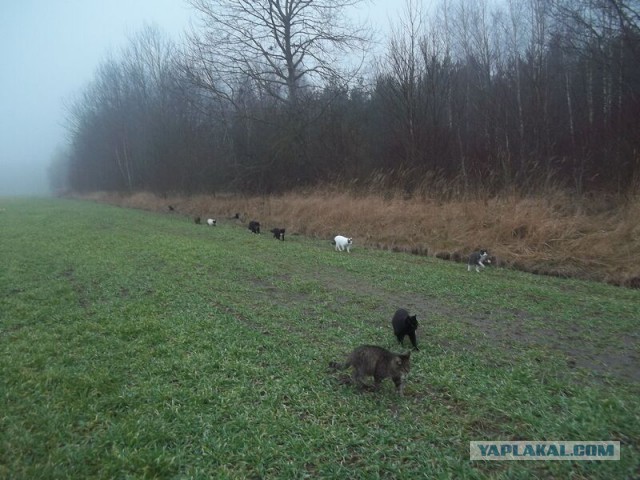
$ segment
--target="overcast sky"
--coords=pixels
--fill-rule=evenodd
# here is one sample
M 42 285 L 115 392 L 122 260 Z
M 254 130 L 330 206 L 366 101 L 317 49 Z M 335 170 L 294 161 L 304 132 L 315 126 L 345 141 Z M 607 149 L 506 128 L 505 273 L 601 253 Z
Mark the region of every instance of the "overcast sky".
M 0 135 L 0 196 L 46 194 L 48 190 L 47 167 L 55 150 L 66 145 L 65 106 L 90 82 L 97 67 L 111 53 L 116 53 L 146 24 L 155 25 L 179 42 L 195 13 L 184 0 L 0 0 Z M 405 0 L 375 0 L 367 3 L 367 11 L 372 21 L 383 27 L 388 24 L 389 15 L 396 16 L 403 7 Z

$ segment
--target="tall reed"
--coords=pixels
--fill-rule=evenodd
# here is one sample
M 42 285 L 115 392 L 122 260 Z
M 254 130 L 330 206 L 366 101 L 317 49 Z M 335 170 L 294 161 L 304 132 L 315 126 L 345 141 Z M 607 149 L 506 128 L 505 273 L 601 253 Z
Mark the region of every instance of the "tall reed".
M 476 195 L 460 199 L 451 198 L 443 200 L 441 195 L 430 196 L 428 191 L 410 194 L 401 189 L 383 188 L 388 179 L 380 177 L 378 186 L 374 183 L 365 188 L 352 185 L 350 190 L 336 184 L 307 190 L 267 196 L 251 196 L 228 194 L 161 197 L 145 192 L 129 195 L 97 193 L 84 197 L 119 205 L 190 216 L 230 218 L 239 213 L 244 222 L 258 220 L 266 227 L 285 227 L 288 232 L 329 239 L 338 234 L 354 237 L 354 244 L 444 257 L 461 259 L 479 247 L 487 248 L 496 258 L 498 264 L 537 273 L 577 277 L 609 282 L 615 284 L 640 287 L 640 196 L 575 196 L 560 190 L 549 190 L 543 195 L 525 196 L 514 193 L 490 196 Z

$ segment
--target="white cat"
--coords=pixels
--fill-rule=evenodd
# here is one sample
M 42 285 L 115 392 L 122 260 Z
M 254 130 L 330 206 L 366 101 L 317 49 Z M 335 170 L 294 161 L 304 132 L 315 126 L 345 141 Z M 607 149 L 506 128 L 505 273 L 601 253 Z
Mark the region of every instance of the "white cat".
M 343 251 L 346 249 L 347 252 L 350 253 L 350 247 L 351 247 L 353 243 L 352 238 L 345 237 L 340 235 L 337 235 L 332 242 L 335 246 L 335 250 L 338 251 Z

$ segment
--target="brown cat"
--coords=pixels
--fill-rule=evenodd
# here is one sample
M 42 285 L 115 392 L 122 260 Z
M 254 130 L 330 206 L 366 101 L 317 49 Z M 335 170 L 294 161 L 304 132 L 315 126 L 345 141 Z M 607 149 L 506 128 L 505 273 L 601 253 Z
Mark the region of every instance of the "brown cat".
M 392 379 L 400 396 L 402 396 L 406 377 L 410 370 L 410 352 L 403 354 L 399 354 L 393 353 L 381 347 L 368 345 L 363 345 L 356 348 L 347 358 L 346 363 L 342 364 L 335 362 L 330 362 L 330 367 L 337 369 L 345 369 L 349 367 L 353 367 L 353 382 L 361 386 L 366 386 L 362 381 L 362 376 L 373 376 L 374 382 L 374 389 L 378 389 L 382 380 L 388 377 Z

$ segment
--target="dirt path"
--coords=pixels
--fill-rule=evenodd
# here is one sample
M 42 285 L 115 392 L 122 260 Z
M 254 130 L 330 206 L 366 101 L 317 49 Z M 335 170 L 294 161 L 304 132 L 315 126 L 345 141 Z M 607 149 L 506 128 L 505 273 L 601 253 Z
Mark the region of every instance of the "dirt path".
M 412 312 L 426 312 L 427 320 L 433 325 L 442 322 L 455 320 L 468 326 L 466 338 L 462 340 L 444 340 L 449 347 L 464 350 L 477 348 L 479 335 L 502 350 L 514 356 L 529 348 L 544 348 L 564 358 L 564 364 L 558 367 L 569 370 L 577 367 L 590 370 L 598 375 L 610 375 L 621 381 L 640 384 L 640 328 L 607 342 L 606 348 L 588 341 L 577 330 L 570 330 L 564 326 L 556 326 L 550 321 L 547 329 L 530 329 L 527 324 L 533 318 L 528 312 L 520 310 L 494 310 L 483 313 L 472 312 L 444 302 L 440 299 L 434 297 L 392 293 L 372 283 L 362 283 L 362 279 L 353 278 L 343 271 L 308 274 L 309 278 L 319 282 L 328 290 L 349 291 L 377 299 L 378 309 L 372 317 L 378 323 L 380 318 L 391 317 L 388 306 L 406 307 Z M 418 331 L 418 338 L 427 334 L 428 326 L 422 317 L 422 327 Z

